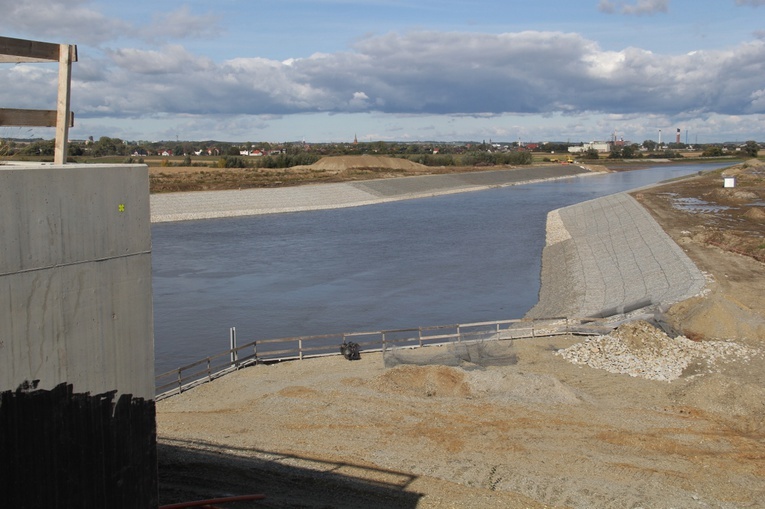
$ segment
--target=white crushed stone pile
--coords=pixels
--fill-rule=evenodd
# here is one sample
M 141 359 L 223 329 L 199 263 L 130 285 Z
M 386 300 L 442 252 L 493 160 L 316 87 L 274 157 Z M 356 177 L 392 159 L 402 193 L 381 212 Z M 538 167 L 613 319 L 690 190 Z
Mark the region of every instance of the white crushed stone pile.
M 694 342 L 683 336 L 672 338 L 661 330 L 642 320 L 636 320 L 622 325 L 608 335 L 595 336 L 556 353 L 571 363 L 583 365 L 617 374 L 627 374 L 631 376 L 660 381 L 671 381 L 680 377 L 685 369 L 694 361 L 703 361 L 712 369 L 718 362 L 735 357 L 745 361 L 761 352 L 742 345 L 726 341 L 714 341 Z

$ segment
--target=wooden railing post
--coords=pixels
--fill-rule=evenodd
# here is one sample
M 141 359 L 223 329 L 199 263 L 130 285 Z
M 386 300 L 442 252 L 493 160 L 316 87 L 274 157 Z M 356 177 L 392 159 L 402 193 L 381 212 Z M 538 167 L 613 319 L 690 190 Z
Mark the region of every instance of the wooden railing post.
M 59 62 L 57 101 L 57 110 L 46 110 L 0 109 L 0 125 L 10 125 L 44 127 L 56 127 L 56 136 L 54 146 L 54 163 L 62 165 L 66 162 L 69 127 L 73 124 L 73 116 L 70 108 L 72 63 L 77 61 L 77 49 L 75 45 L 51 43 L 4 37 L 0 36 L 0 63 L 47 62 Z
M 71 80 L 72 62 L 77 60 L 76 51 L 76 46 L 65 44 L 61 44 L 59 50 L 59 67 L 57 109 L 56 131 L 54 155 L 54 164 L 62 165 L 66 164 L 70 115 L 71 85 Z

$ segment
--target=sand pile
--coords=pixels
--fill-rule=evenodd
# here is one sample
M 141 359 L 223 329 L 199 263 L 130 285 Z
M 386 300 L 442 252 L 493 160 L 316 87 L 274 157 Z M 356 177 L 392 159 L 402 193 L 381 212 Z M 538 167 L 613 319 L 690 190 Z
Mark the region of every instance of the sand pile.
M 667 314 L 667 320 L 670 325 L 687 337 L 696 340 L 734 339 L 751 340 L 765 338 L 765 320 L 741 303 L 736 302 L 726 295 L 714 293 L 706 296 L 692 298 L 678 303 L 671 307 Z
M 519 373 L 493 367 L 486 369 L 476 369 L 466 370 L 461 367 L 400 365 L 387 371 L 370 382 L 370 387 L 384 394 L 422 398 L 460 398 L 464 399 L 487 398 L 504 403 L 578 404 L 582 402 L 582 398 L 576 391 L 560 382 L 556 377 L 547 374 Z
M 423 366 L 401 365 L 386 372 L 375 379 L 372 384 L 378 391 L 393 394 L 423 397 L 467 397 L 471 395 L 471 390 L 465 376 L 465 372 L 459 369 L 445 366 Z
M 718 374 L 711 374 L 706 376 L 696 378 L 689 384 L 677 390 L 673 395 L 679 403 L 711 413 L 716 414 L 718 419 L 723 419 L 730 427 L 744 433 L 761 432 L 765 427 L 765 388 L 760 385 Z
M 390 157 L 366 155 L 358 156 L 337 156 L 325 157 L 308 167 L 315 170 L 328 170 L 340 171 L 355 168 L 370 168 L 381 169 L 404 170 L 427 170 L 426 166 L 404 159 Z

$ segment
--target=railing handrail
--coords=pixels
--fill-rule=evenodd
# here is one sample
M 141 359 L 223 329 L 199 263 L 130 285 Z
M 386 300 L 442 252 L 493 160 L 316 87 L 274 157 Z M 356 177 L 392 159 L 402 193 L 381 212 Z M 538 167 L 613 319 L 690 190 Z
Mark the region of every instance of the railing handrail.
M 529 330 L 530 334 L 513 336 L 505 339 L 516 339 L 572 333 L 585 334 L 582 330 L 571 331 L 570 327 L 574 324 L 581 327 L 591 320 L 584 318 L 558 318 L 525 320 L 513 319 L 411 328 L 405 328 L 375 331 L 328 334 L 264 339 L 252 341 L 155 376 L 156 383 L 165 378 L 174 377 L 171 381 L 156 385 L 156 400 L 165 398 L 243 367 L 260 362 L 273 362 L 341 355 L 339 348 L 334 353 L 327 353 L 328 345 L 303 345 L 312 341 L 332 338 L 344 341 L 348 338 L 367 336 L 375 336 L 374 340 L 358 342 L 364 352 L 382 352 L 401 343 L 411 343 L 410 348 L 418 348 L 424 346 L 441 346 L 466 337 L 493 335 Z M 258 352 L 258 346 L 298 342 L 296 347 L 267 352 Z M 415 333 L 414 337 L 398 338 L 390 338 L 390 336 L 403 333 Z M 456 332 L 441 334 L 422 334 L 431 331 L 441 331 L 450 329 Z M 516 324 L 527 325 L 522 327 L 500 329 L 500 325 Z M 226 358 L 231 360 L 213 368 L 214 361 Z M 495 330 L 473 331 L 468 329 L 493 326 Z M 187 371 L 206 364 L 206 368 L 189 373 Z M 248 349 L 252 352 L 240 357 L 239 353 Z M 432 343 L 436 340 L 446 340 L 439 343 Z M 544 329 L 544 333 L 539 334 L 539 329 Z M 161 392 L 165 387 L 170 390 Z

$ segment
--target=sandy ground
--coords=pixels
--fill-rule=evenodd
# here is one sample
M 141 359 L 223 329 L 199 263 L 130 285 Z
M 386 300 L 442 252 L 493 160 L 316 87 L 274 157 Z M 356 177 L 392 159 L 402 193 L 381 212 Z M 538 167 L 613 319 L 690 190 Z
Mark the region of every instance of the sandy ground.
M 218 191 L 223 190 L 265 188 L 279 188 L 309 184 L 321 184 L 343 182 L 353 182 L 416 176 L 462 174 L 481 172 L 489 170 L 515 168 L 510 166 L 426 166 L 401 158 L 367 155 L 356 156 L 334 156 L 324 157 L 312 165 L 287 168 L 212 168 L 206 167 L 150 166 L 150 189 L 153 194 L 192 191 Z M 605 167 L 592 165 L 590 171 L 607 171 Z
M 366 155 L 358 156 L 337 156 L 325 157 L 310 166 L 296 166 L 288 168 L 221 168 L 172 166 L 162 167 L 150 166 L 150 187 L 152 193 L 261 188 L 274 188 L 309 184 L 343 182 L 411 176 L 462 173 L 484 170 L 488 168 L 470 167 L 429 167 L 400 158 Z
M 374 507 L 463 508 L 612 507 L 616 508 L 765 507 L 765 357 L 762 345 L 765 310 L 765 266 L 752 257 L 730 253 L 692 233 L 702 222 L 697 215 L 685 216 L 668 205 L 666 190 L 642 193 L 638 198 L 708 276 L 707 295 L 678 304 L 666 313 L 671 325 L 695 340 L 725 339 L 747 349 L 713 357 L 696 357 L 670 382 L 614 373 L 567 361 L 561 352 L 584 341 L 582 337 L 565 336 L 497 343 L 507 361 L 501 366 L 464 365 L 457 367 L 412 364 L 386 368 L 382 354 L 363 354 L 358 362 L 337 357 L 248 368 L 157 403 L 161 503 L 257 492 L 267 494 L 267 500 L 237 507 Z M 636 356 L 661 355 L 661 346 L 672 340 L 651 327 L 633 329 L 627 336 L 627 345 Z M 593 354 L 603 354 L 605 342 L 586 344 Z M 682 183 L 677 192 L 693 192 Z

